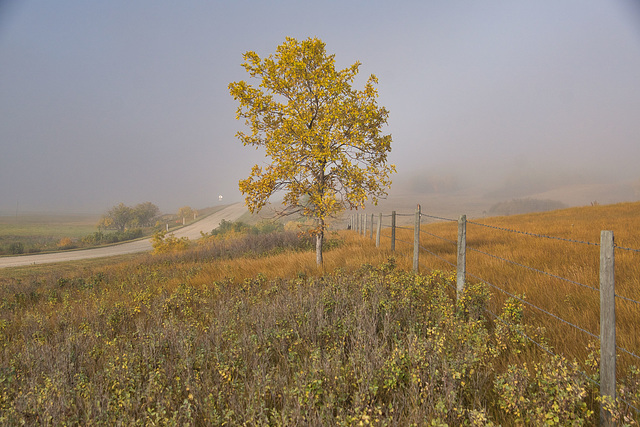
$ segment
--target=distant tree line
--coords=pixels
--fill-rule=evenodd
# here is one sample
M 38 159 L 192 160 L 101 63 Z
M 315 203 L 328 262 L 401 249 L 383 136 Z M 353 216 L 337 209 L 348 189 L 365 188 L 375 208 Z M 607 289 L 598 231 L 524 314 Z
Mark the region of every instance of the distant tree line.
M 135 228 L 140 228 L 154 225 L 154 220 L 160 213 L 159 208 L 154 204 L 150 202 L 144 202 L 131 207 L 125 205 L 121 203 L 111 208 L 100 220 L 97 227 L 102 230 L 107 230 L 111 229 L 123 233 L 126 229 Z

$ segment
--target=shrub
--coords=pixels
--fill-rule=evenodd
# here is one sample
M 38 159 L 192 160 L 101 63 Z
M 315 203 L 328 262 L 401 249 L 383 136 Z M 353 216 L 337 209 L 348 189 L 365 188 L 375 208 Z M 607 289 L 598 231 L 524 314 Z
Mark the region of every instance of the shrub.
M 8 245 L 8 250 L 10 254 L 14 254 L 15 255 L 24 253 L 24 244 L 21 242 L 13 242 Z
M 139 228 L 118 232 L 106 233 L 99 231 L 93 233 L 85 236 L 82 239 L 82 243 L 86 245 L 95 245 L 116 243 L 136 239 L 142 237 L 144 233 L 143 229 Z
M 61 238 L 57 245 L 58 248 L 64 250 L 72 249 L 76 247 L 77 247 L 74 243 L 72 239 L 68 237 L 64 237 L 62 238 Z
M 158 231 L 153 235 L 152 240 L 152 246 L 156 254 L 160 253 L 177 252 L 186 250 L 190 244 L 188 237 L 177 238 L 173 233 L 167 236 L 165 231 Z

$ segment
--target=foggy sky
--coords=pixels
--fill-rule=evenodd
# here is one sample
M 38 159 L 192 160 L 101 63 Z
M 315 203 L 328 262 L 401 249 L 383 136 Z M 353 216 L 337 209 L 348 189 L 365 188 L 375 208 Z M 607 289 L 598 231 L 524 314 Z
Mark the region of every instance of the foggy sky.
M 339 69 L 361 61 L 359 88 L 370 73 L 379 77 L 379 103 L 390 111 L 389 126 L 383 130 L 394 137 L 389 161 L 397 165 L 396 181 L 413 174 L 438 172 L 459 175 L 468 181 L 499 182 L 519 171 L 556 171 L 601 179 L 638 180 L 640 174 L 640 13 L 633 0 L 429 1 L 199 1 L 115 0 L 96 2 L 61 0 L 0 0 L 0 211 L 32 210 L 102 212 L 117 203 L 134 204 L 150 200 L 167 213 L 185 205 L 203 207 L 216 205 L 221 194 L 226 202 L 242 201 L 237 180 L 247 177 L 253 164 L 264 162 L 262 154 L 242 145 L 234 136 L 244 125 L 235 119 L 236 104 L 226 88 L 230 82 L 250 79 L 241 65 L 243 53 L 250 50 L 267 57 L 289 36 L 298 38 L 320 37 L 335 56 Z

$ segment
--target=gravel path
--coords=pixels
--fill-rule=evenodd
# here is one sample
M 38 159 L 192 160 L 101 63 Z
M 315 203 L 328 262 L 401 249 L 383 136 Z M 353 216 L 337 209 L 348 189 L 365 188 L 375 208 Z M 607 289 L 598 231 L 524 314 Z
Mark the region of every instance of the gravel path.
M 5 257 L 0 257 L 0 268 L 60 262 L 103 257 L 150 251 L 152 247 L 150 240 L 146 239 L 99 248 L 43 254 Z M 194 223 L 175 231 L 175 236 L 179 238 L 186 237 L 193 240 L 201 237 L 200 231 L 208 233 L 217 228 L 222 220 L 235 221 L 247 211 L 243 203 L 239 203 L 229 206 Z

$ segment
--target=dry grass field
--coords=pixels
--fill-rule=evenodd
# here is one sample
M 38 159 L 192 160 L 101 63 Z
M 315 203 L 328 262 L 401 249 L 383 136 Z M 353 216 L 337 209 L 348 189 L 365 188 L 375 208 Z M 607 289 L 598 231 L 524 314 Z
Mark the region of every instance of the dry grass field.
M 398 241 L 394 254 L 384 238 L 379 249 L 372 240 L 345 230 L 330 233 L 323 271 L 316 268 L 312 242 L 293 233 L 247 234 L 230 233 L 200 242 L 181 252 L 127 256 L 120 259 L 0 270 L 0 424 L 242 425 L 361 425 L 594 425 L 598 419 L 597 346 L 585 335 L 469 276 L 466 298 L 457 304 L 452 288 L 456 278 L 449 265 L 423 252 L 420 275 L 411 274 L 411 246 Z M 598 292 L 470 251 L 467 271 L 597 335 L 598 331 Z M 468 247 L 598 288 L 598 247 L 502 231 L 469 223 Z M 486 225 L 586 242 L 598 242 L 600 229 L 613 229 L 619 247 L 640 248 L 634 228 L 640 217 L 640 203 L 563 210 L 549 213 L 477 220 Z M 456 223 L 439 222 L 423 224 L 421 246 L 454 263 L 455 245 L 427 233 L 455 241 Z M 638 301 L 638 252 L 616 250 L 617 294 Z M 637 304 L 618 300 L 618 344 L 638 354 L 634 325 L 638 322 Z M 640 373 L 621 355 L 619 367 L 619 392 L 629 404 L 640 405 Z M 623 401 L 613 410 L 621 423 L 637 425 L 638 415 Z M 552 357 L 521 337 L 522 331 L 565 357 Z M 411 242 L 413 230 L 399 230 L 397 238 Z M 487 308 L 500 318 L 495 323 Z
M 616 302 L 618 346 L 640 355 L 640 337 L 635 329 L 640 320 L 640 304 L 626 300 L 640 301 L 640 253 L 629 249 L 640 249 L 640 202 L 600 206 L 591 206 L 566 209 L 550 212 L 471 220 L 467 226 L 467 259 L 468 281 L 477 282 L 479 278 L 513 294 L 524 296 L 526 301 L 599 336 L 599 246 L 580 242 L 600 244 L 600 230 L 613 230 L 615 239 L 616 295 L 620 295 Z M 527 306 L 525 313 L 530 321 L 545 328 L 549 343 L 561 353 L 583 359 L 590 336 L 532 307 Z M 430 223 L 422 226 L 421 246 L 452 264 L 456 264 L 456 250 L 457 222 L 436 221 L 426 218 Z M 451 266 L 423 250 L 420 263 L 427 272 L 433 269 L 452 270 Z M 619 362 L 621 368 L 633 363 L 638 364 L 638 360 L 621 351 Z M 505 299 L 506 294 L 490 286 L 495 297 L 493 307 L 499 307 Z M 413 230 L 398 230 L 398 240 L 413 242 Z M 398 242 L 395 247 L 408 258 L 412 255 L 412 246 Z M 483 226 L 479 224 L 517 231 L 513 232 Z M 383 239 L 384 246 L 389 246 L 389 239 Z M 385 229 L 382 235 L 389 235 L 391 230 Z M 568 280 L 562 280 L 552 276 L 558 276 Z M 496 257 L 514 262 L 507 262 Z

